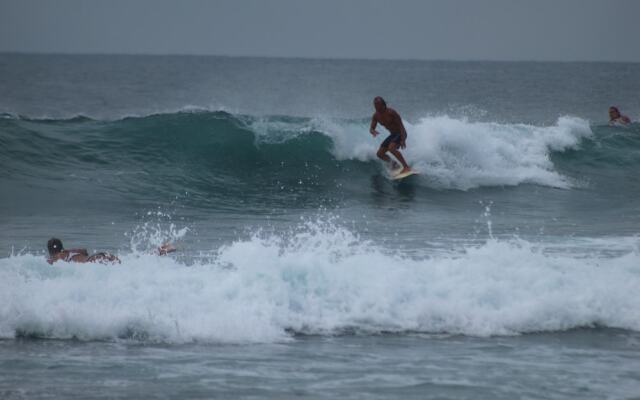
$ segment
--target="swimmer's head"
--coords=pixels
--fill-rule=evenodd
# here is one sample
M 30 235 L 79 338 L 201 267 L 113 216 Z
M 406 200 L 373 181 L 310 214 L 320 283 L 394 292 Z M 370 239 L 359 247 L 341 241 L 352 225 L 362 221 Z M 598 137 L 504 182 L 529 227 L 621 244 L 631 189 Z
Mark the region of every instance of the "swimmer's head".
M 374 106 L 377 112 L 382 112 L 386 110 L 387 106 L 385 101 L 382 97 L 378 96 L 376 97 L 375 97 L 373 102 L 374 104 Z
M 620 113 L 617 107 L 613 106 L 612 105 L 609 109 L 609 115 L 611 119 L 619 118 L 620 117 Z
M 53 256 L 59 253 L 64 250 L 61 240 L 56 238 L 52 238 L 48 241 L 47 245 L 48 251 L 50 256 Z

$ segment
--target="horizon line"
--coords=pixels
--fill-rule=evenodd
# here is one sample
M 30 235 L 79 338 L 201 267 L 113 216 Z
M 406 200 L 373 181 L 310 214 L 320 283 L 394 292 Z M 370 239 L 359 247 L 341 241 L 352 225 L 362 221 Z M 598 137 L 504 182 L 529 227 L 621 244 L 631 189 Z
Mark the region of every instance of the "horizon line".
M 367 57 L 315 56 L 293 56 L 271 55 L 251 55 L 243 54 L 239 55 L 221 54 L 187 53 L 139 53 L 117 52 L 92 52 L 28 51 L 0 50 L 0 55 L 51 56 L 112 56 L 167 57 L 205 57 L 259 59 L 277 59 L 329 61 L 360 61 L 393 62 L 399 61 L 440 62 L 459 62 L 463 63 L 467 62 L 508 63 L 607 63 L 638 64 L 640 61 L 622 60 L 585 60 L 581 59 L 571 60 L 541 59 L 542 60 L 528 59 L 467 59 L 421 58 L 387 58 Z

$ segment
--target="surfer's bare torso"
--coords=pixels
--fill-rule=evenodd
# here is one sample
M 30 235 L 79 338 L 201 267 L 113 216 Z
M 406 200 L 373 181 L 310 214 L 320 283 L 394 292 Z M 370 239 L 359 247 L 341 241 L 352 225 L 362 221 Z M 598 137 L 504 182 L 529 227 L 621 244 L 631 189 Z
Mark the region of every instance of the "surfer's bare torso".
M 400 116 L 394 109 L 387 107 L 384 111 L 380 112 L 376 111 L 373 115 L 372 120 L 379 123 L 383 126 L 391 133 L 402 133 L 403 129 L 402 121 Z

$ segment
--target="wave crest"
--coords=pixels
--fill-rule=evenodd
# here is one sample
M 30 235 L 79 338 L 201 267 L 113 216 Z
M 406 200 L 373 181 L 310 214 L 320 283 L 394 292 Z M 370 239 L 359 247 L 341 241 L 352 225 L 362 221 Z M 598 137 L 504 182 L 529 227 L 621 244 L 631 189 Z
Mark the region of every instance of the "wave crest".
M 254 176 L 272 183 L 295 182 L 327 188 L 334 187 L 344 173 L 357 180 L 382 170 L 375 162 L 375 153 L 382 138 L 372 139 L 368 132 L 368 120 L 334 120 L 279 116 L 261 117 L 193 110 L 188 112 L 125 118 L 117 121 L 99 121 L 83 118 L 68 120 L 26 120 L 0 119 L 0 133 L 5 144 L 1 150 L 17 172 L 41 168 L 45 176 L 52 165 L 73 169 L 119 171 L 126 165 L 129 173 L 136 170 L 150 179 L 162 179 L 165 185 L 182 182 L 181 188 L 171 187 L 174 193 L 204 181 L 216 181 L 222 175 L 236 183 Z M 446 189 L 469 189 L 486 186 L 509 186 L 530 183 L 559 188 L 571 188 L 573 179 L 560 171 L 554 163 L 552 156 L 570 150 L 579 150 L 585 139 L 593 139 L 594 135 L 587 121 L 573 117 L 560 117 L 555 125 L 543 127 L 530 125 L 476 122 L 441 116 L 424 118 L 414 123 L 406 123 L 408 134 L 406 159 L 423 174 L 417 181 L 420 185 Z M 260 181 L 247 184 L 260 186 Z

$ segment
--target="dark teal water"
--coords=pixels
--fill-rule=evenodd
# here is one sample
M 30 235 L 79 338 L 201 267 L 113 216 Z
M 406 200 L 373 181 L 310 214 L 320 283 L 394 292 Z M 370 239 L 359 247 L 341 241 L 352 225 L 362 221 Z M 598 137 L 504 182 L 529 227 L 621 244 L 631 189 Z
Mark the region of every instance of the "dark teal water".
M 484 339 L 422 335 L 327 338 L 319 337 L 301 337 L 289 343 L 242 346 L 191 345 L 171 346 L 109 343 L 77 343 L 73 346 L 57 341 L 18 341 L 14 343 L 0 343 L 1 362 L 13 366 L 2 370 L 7 389 L 0 392 L 7 399 L 35 398 L 126 398 L 135 397 L 160 398 L 346 398 L 465 398 L 488 399 L 538 398 L 633 398 L 637 393 L 638 350 L 629 351 L 628 340 L 638 340 L 637 334 L 595 330 Z M 33 371 L 25 377 L 24 370 Z
M 0 338 L 0 393 L 10 398 L 77 397 L 268 397 L 599 398 L 632 398 L 639 390 L 636 359 L 640 326 L 638 225 L 640 221 L 640 125 L 608 127 L 606 110 L 614 103 L 635 120 L 640 108 L 640 65 L 595 63 L 516 63 L 300 60 L 202 57 L 38 56 L 0 54 Z M 393 183 L 374 155 L 381 138 L 372 139 L 368 131 L 374 95 L 381 95 L 403 115 L 408 133 L 406 157 L 420 175 Z M 66 246 L 116 253 L 123 263 L 115 266 L 46 264 L 44 248 L 51 236 L 60 237 Z M 153 248 L 166 241 L 175 242 L 179 252 L 167 258 L 153 254 Z M 80 381 L 99 382 L 98 393 Z

